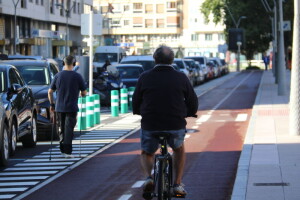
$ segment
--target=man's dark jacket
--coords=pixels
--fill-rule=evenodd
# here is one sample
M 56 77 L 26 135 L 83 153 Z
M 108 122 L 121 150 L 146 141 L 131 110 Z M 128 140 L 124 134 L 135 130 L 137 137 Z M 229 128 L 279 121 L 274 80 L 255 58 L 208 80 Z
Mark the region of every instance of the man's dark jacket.
M 174 130 L 185 129 L 186 123 L 185 118 L 196 114 L 198 107 L 198 99 L 187 77 L 184 73 L 175 70 L 172 66 L 158 65 L 152 69 L 141 74 L 136 87 L 133 97 L 133 114 L 137 114 L 142 116 L 141 125 L 142 129 L 151 131 L 154 130 Z

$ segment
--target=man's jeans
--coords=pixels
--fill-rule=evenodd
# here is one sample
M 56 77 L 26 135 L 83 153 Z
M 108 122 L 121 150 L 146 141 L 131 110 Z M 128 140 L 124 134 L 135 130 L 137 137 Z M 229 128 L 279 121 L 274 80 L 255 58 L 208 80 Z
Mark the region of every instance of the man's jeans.
M 76 122 L 77 112 L 71 112 L 63 113 L 65 112 L 60 112 L 59 115 L 61 131 L 59 135 L 60 139 L 60 149 L 62 153 L 71 154 L 72 152 L 72 142 L 74 134 L 74 128 L 76 124 Z

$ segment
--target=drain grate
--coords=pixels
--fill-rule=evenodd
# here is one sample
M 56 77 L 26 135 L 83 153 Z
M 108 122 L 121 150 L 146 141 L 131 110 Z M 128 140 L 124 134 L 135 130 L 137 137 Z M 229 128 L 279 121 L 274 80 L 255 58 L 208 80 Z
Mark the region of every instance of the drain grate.
M 286 183 L 282 182 L 280 183 L 255 183 L 252 185 L 257 186 L 289 186 L 289 183 Z

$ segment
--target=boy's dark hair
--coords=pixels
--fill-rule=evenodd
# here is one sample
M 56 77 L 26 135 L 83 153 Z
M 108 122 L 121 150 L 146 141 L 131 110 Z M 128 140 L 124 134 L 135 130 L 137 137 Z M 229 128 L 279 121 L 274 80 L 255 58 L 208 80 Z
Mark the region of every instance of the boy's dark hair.
M 163 45 L 162 45 L 158 47 L 154 53 L 153 56 L 154 59 L 156 64 L 172 64 L 174 60 L 174 52 L 170 47 Z
M 67 65 L 71 65 L 75 66 L 76 61 L 75 57 L 74 57 L 70 55 L 66 56 L 63 60 L 65 65 L 66 64 Z

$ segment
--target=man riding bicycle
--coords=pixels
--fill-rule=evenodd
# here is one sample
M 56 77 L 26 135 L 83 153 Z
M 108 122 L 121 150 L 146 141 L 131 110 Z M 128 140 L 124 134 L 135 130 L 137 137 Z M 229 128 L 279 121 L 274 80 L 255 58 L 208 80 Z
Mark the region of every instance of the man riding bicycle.
M 172 65 L 174 58 L 174 52 L 169 46 L 160 46 L 154 53 L 153 57 L 156 64 L 154 68 L 143 73 L 139 78 L 133 97 L 133 114 L 137 114 L 142 116 L 141 123 L 141 162 L 142 168 L 147 177 L 147 178 L 143 186 L 143 193 L 151 193 L 154 189 L 154 183 L 151 173 L 153 166 L 155 152 L 156 152 L 159 146 L 159 140 L 152 133 L 165 131 L 172 134 L 171 135 L 168 140 L 168 145 L 173 149 L 175 177 L 173 188 L 173 193 L 185 196 L 186 192 L 181 182 L 185 163 L 185 156 L 184 139 L 186 131 L 186 122 L 185 118 L 191 116 L 195 116 L 198 108 L 198 99 L 190 82 L 185 74 L 174 69 Z

